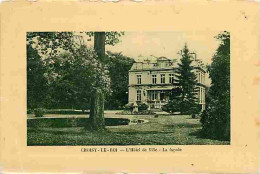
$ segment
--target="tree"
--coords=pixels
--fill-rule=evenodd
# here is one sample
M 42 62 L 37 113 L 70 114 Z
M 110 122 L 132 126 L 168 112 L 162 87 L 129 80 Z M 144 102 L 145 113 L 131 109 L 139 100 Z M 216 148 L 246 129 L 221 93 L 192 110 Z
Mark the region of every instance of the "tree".
M 170 93 L 169 94 L 169 102 L 165 105 L 162 107 L 162 111 L 163 110 L 167 112 L 173 113 L 175 112 L 179 112 L 180 110 L 181 98 L 181 94 L 182 90 L 181 89 L 177 84 L 177 87 L 175 83 L 174 85 L 173 83 L 174 87 Z
M 90 118 L 90 128 L 93 130 L 102 130 L 105 128 L 104 121 L 104 98 L 103 93 L 108 89 L 107 85 L 109 81 L 106 75 L 107 71 L 103 61 L 104 59 L 105 48 L 105 44 L 113 45 L 120 41 L 118 39 L 124 32 L 80 32 L 85 34 L 91 39 L 94 35 L 94 49 L 96 53 L 96 59 L 91 59 L 95 61 L 92 62 L 95 66 L 93 70 L 95 73 L 91 75 L 93 82 L 91 85 L 91 89 L 90 91 L 92 95 L 91 97 Z M 48 72 L 52 72 L 53 69 L 51 65 L 53 64 L 53 57 L 57 56 L 60 52 L 65 51 L 70 52 L 72 56 L 76 59 L 80 59 L 80 57 L 84 56 L 87 50 L 78 50 L 83 45 L 75 41 L 75 34 L 72 32 L 31 32 L 27 34 L 27 43 L 31 45 L 35 45 L 39 53 L 45 56 L 46 67 L 50 67 Z M 49 76 L 50 79 L 54 77 L 56 76 Z
M 190 114 L 194 114 L 198 112 L 198 107 L 196 93 L 196 84 L 197 84 L 196 80 L 196 76 L 194 72 L 194 68 L 192 65 L 192 60 L 189 50 L 186 43 L 181 51 L 181 56 L 180 63 L 178 63 L 178 67 L 177 69 L 179 86 L 181 87 L 180 106 L 180 110 L 182 115 L 183 113 Z
M 105 108 L 113 109 L 117 109 L 121 108 L 127 104 L 128 102 L 128 96 L 127 91 L 128 93 L 128 87 L 129 79 L 128 72 L 131 68 L 134 62 L 135 61 L 131 58 L 125 56 L 121 53 L 117 53 L 107 52 L 106 60 L 106 64 L 108 65 L 109 74 L 111 81 L 111 94 L 107 99 L 105 103 Z
M 97 131 L 103 130 L 105 129 L 104 110 L 104 95 L 102 90 L 98 87 L 96 87 L 93 91 L 91 98 L 90 116 L 89 123 L 89 129 Z M 99 61 L 103 63 L 105 56 L 105 32 L 95 32 L 94 35 L 94 48 L 97 54 Z
M 90 116 L 90 120 L 89 129 L 97 131 L 101 131 L 105 129 L 104 110 L 104 102 L 105 98 L 102 90 L 100 86 L 96 86 L 93 91 L 91 99 Z M 118 37 L 124 33 L 112 32 L 95 32 L 94 35 L 94 48 L 97 54 L 99 62 L 100 61 L 103 65 L 105 62 L 105 45 L 108 44 L 113 45 L 119 41 Z
M 203 113 L 201 118 L 201 122 L 203 127 L 202 131 L 205 136 L 212 138 L 230 140 L 230 33 L 226 31 L 222 33 L 215 37 L 220 41 L 220 44 L 216 51 L 215 55 L 212 58 L 212 62 L 208 69 L 209 73 L 209 77 L 211 78 L 211 85 L 209 91 L 209 100 L 208 105 L 206 109 Z
M 38 53 L 31 45 L 27 45 L 27 97 L 27 107 L 31 109 L 37 108 L 39 107 L 43 107 L 45 103 L 44 102 L 46 98 L 47 90 L 47 80 L 44 75 L 45 73 L 45 68 L 41 59 L 41 58 Z
M 53 58 L 52 64 L 51 64 L 53 68 L 51 77 L 52 75 L 56 79 L 50 78 L 52 79 L 49 83 L 50 90 L 52 102 L 50 102 L 50 108 L 75 108 L 83 110 L 89 109 L 91 92 L 94 85 L 96 85 L 96 79 L 92 78 L 96 76 L 101 77 L 99 76 L 108 78 L 108 74 L 98 74 L 104 71 L 97 61 L 97 57 L 94 50 L 86 48 L 85 46 L 81 46 L 77 51 L 81 56 L 74 57 L 70 52 L 66 52 L 59 55 Z M 101 79 L 100 82 L 105 81 Z

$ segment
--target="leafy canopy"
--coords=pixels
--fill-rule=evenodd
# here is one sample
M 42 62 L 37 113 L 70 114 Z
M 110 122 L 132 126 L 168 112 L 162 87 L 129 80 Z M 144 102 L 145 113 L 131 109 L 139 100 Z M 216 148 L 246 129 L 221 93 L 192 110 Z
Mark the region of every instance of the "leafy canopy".
M 28 95 L 29 100 L 36 98 L 39 93 L 41 87 L 47 86 L 48 90 L 43 92 L 46 99 L 44 104 L 50 107 L 57 106 L 70 107 L 70 103 L 77 105 L 82 102 L 86 106 L 88 102 L 90 94 L 97 88 L 102 89 L 102 91 L 108 94 L 110 90 L 110 80 L 108 67 L 98 61 L 96 53 L 93 49 L 87 47 L 79 40 L 83 37 L 79 37 L 75 32 L 27 32 L 27 61 L 30 68 L 33 63 L 33 59 L 37 59 L 39 68 L 36 67 L 32 69 L 38 73 L 29 73 L 28 80 L 28 89 L 30 89 Z M 112 45 L 120 41 L 118 37 L 125 33 L 121 32 L 106 32 L 106 44 L 110 44 Z M 90 39 L 94 34 L 94 32 L 80 32 Z M 37 84 L 32 82 L 33 79 L 39 79 Z M 33 100 L 29 103 L 40 103 Z M 40 79 L 44 79 L 45 81 L 41 83 Z M 38 85 L 37 89 L 33 88 L 33 83 L 35 87 Z M 33 92 L 37 94 L 32 95 Z
M 204 135 L 208 136 L 208 137 L 221 139 L 230 140 L 230 33 L 225 31 L 221 33 L 216 37 L 220 42 L 220 44 L 216 51 L 215 55 L 212 58 L 212 64 L 208 67 L 209 75 L 211 79 L 211 86 L 209 90 L 209 100 L 208 105 L 205 111 L 202 116 L 201 120 L 203 127 L 203 131 Z

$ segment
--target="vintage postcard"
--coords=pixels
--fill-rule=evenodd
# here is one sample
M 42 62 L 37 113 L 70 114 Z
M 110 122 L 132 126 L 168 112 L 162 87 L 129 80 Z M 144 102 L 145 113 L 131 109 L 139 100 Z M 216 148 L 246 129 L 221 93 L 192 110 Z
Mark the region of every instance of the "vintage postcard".
M 133 1 L 109 2 L 74 1 L 49 2 L 41 1 L 37 2 L 22 1 L 18 2 L 3 2 L 0 7 L 1 103 L 1 154 L 0 168 L 2 172 L 38 172 L 135 173 L 257 173 L 259 169 L 259 85 L 258 78 L 259 64 L 259 20 L 258 3 L 253 2 L 169 1 L 157 1 L 137 2 Z

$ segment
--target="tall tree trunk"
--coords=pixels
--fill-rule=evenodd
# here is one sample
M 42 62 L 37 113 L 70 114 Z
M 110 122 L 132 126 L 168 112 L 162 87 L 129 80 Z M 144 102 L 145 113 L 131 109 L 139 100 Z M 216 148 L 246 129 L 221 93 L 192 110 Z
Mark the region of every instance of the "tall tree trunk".
M 90 121 L 89 128 L 92 130 L 97 131 L 101 131 L 105 129 L 104 111 L 104 96 L 101 89 L 96 89 L 93 94 L 91 101 L 90 116 Z
M 104 110 L 104 95 L 101 89 L 95 89 L 95 90 L 92 95 L 91 99 L 90 114 L 90 122 L 89 127 L 91 130 L 98 131 L 103 130 L 105 129 Z M 98 56 L 99 61 L 103 62 L 105 54 L 105 32 L 95 32 L 94 35 L 94 48 Z
M 96 52 L 98 56 L 98 58 L 102 63 L 105 55 L 105 32 L 95 32 L 94 35 L 94 49 Z

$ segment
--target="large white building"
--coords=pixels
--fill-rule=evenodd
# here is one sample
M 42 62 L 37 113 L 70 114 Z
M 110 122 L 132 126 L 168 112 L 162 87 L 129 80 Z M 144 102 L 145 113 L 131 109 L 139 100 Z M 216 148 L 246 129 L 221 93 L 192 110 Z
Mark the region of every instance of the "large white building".
M 129 71 L 129 104 L 134 103 L 145 103 L 149 105 L 149 109 L 159 109 L 168 102 L 169 98 L 166 93 L 171 91 L 178 82 L 176 81 L 177 77 L 176 78 L 177 61 L 169 59 L 165 57 L 160 57 L 155 60 L 148 59 L 134 63 L 132 67 Z M 205 108 L 205 74 L 206 72 L 204 66 L 200 60 L 197 60 L 195 55 L 192 65 L 195 67 L 195 73 L 197 77 L 197 81 L 198 95 L 197 93 L 198 102 L 201 106 L 201 109 L 204 110 Z

